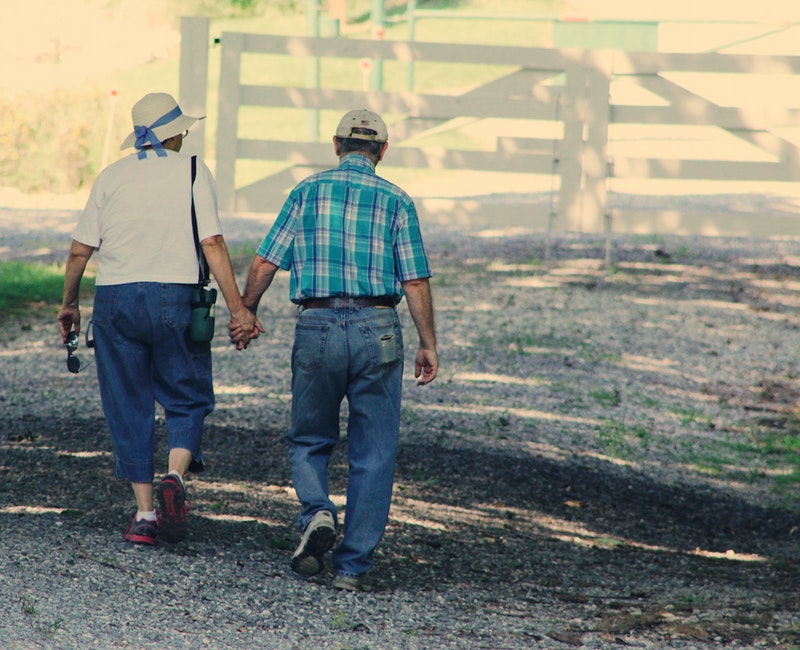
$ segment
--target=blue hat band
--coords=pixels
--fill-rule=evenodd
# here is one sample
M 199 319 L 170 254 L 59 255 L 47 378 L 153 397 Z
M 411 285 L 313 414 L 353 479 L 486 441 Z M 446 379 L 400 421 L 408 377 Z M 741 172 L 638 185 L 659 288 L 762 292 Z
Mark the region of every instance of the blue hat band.
M 142 159 L 146 158 L 146 152 L 142 149 L 149 144 L 156 152 L 159 157 L 164 157 L 167 155 L 162 145 L 160 140 L 152 130 L 158 127 L 169 123 L 181 116 L 182 112 L 178 105 L 173 110 L 164 115 L 149 126 L 134 126 L 134 134 L 136 138 L 134 145 L 139 151 L 138 158 Z

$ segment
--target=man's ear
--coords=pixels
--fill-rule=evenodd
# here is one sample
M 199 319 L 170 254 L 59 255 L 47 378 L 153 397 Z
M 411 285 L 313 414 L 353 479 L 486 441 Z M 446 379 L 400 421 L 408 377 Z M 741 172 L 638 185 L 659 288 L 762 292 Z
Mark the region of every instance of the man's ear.
M 377 158 L 377 162 L 379 162 L 382 160 L 385 153 L 388 147 L 388 142 L 384 142 L 379 153 Z
M 333 143 L 334 143 L 335 153 L 338 157 L 340 154 L 340 148 L 339 141 L 338 137 L 334 135 L 332 139 Z

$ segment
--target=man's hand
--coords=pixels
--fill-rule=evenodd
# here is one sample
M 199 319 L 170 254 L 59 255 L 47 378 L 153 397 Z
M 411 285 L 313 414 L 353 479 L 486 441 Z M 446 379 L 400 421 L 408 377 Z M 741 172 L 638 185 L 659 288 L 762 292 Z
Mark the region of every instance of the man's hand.
M 265 331 L 262 325 L 257 318 L 254 312 L 242 306 L 242 308 L 232 312 L 229 324 L 229 335 L 232 343 L 236 345 L 237 350 L 241 350 L 246 349 L 250 341 L 256 338 Z
M 420 345 L 415 362 L 415 376 L 417 380 L 417 385 L 425 385 L 434 380 L 438 373 L 439 366 L 434 321 L 432 297 L 428 278 L 407 281 L 402 283 L 411 315 L 419 335 Z
M 246 311 L 255 318 L 259 302 L 263 294 L 270 285 L 279 267 L 255 254 L 249 271 L 244 294 L 240 297 Z M 232 318 L 229 328 L 229 333 L 231 340 L 236 346 L 238 350 L 246 349 L 249 341 L 256 338 L 265 331 L 260 323 L 256 318 L 253 330 L 246 331 Z
M 439 366 L 438 355 L 435 349 L 430 349 L 420 348 L 417 353 L 415 363 L 415 378 L 417 378 L 417 385 L 426 385 L 435 379 L 438 373 Z

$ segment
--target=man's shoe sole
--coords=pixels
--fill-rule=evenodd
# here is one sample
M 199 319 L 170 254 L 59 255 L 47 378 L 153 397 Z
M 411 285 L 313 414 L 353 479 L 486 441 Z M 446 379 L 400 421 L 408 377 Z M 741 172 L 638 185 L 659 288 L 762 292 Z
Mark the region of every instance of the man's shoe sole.
M 291 558 L 291 567 L 293 571 L 306 576 L 312 576 L 317 574 L 323 570 L 324 566 L 323 555 L 333 547 L 336 534 L 335 529 L 327 526 L 320 526 L 311 532 L 302 551 Z

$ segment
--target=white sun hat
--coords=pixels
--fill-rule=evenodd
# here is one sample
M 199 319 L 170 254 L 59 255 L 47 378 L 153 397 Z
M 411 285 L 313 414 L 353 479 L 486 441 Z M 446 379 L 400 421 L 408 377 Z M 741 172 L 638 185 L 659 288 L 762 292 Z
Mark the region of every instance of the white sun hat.
M 134 129 L 123 142 L 119 149 L 134 147 L 140 150 L 146 145 L 150 145 L 160 153 L 160 143 L 189 129 L 196 121 L 205 117 L 194 117 L 183 114 L 175 99 L 169 93 L 150 93 L 141 98 L 133 107 L 131 112 Z

